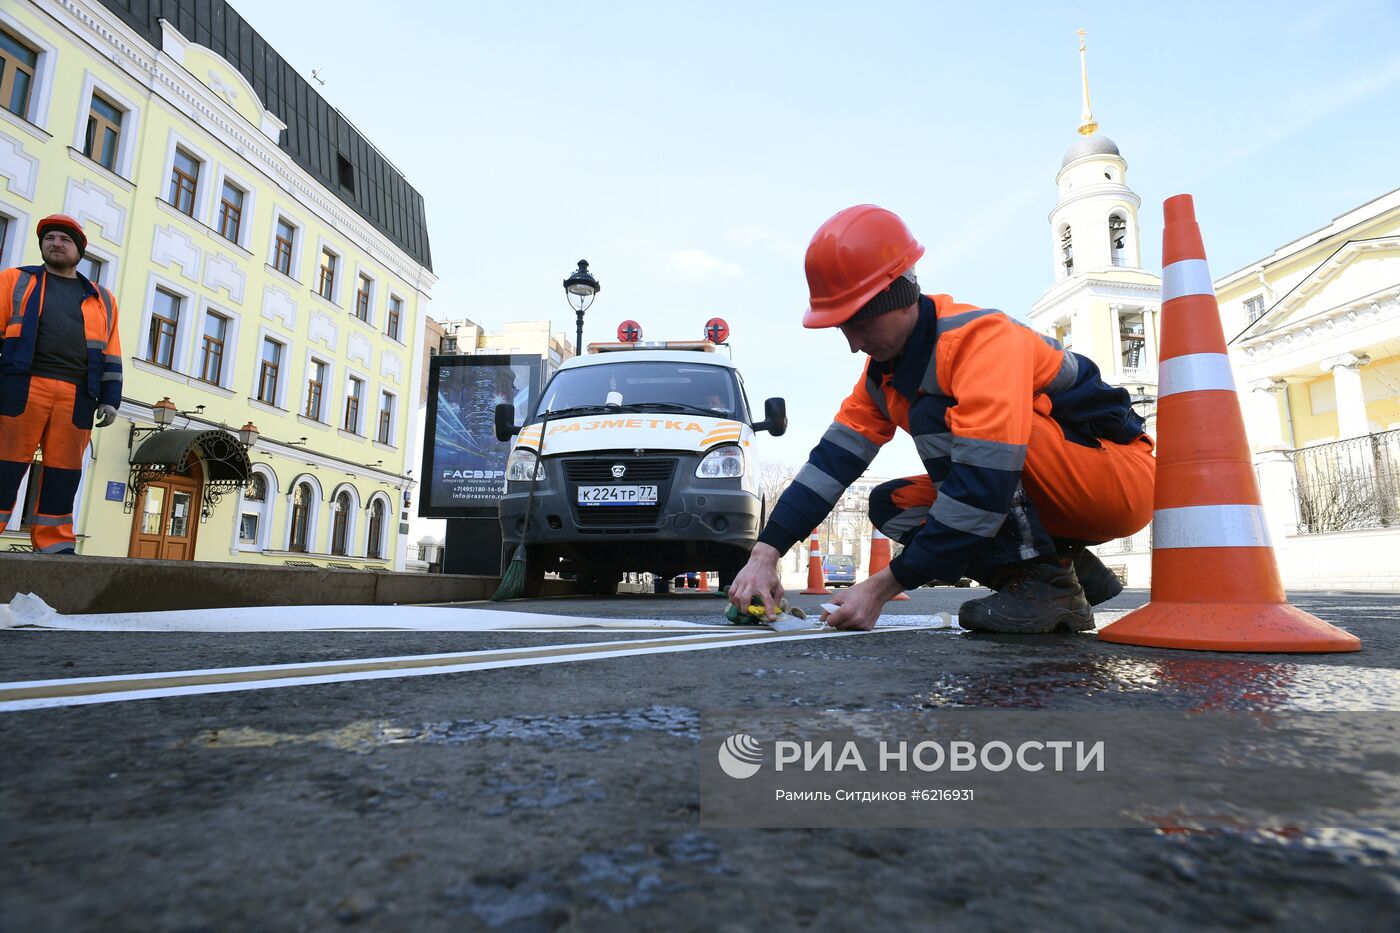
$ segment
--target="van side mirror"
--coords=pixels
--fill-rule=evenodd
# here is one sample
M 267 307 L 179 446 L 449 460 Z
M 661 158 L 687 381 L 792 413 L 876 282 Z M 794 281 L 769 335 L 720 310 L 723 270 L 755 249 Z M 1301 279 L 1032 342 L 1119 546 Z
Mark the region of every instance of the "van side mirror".
M 503 442 L 508 441 L 518 433 L 519 429 L 514 422 L 515 410 L 513 404 L 507 403 L 497 404 L 494 410 L 494 422 L 496 439 Z
M 787 428 L 787 419 L 784 398 L 770 398 L 765 401 L 765 420 L 751 425 L 755 431 L 767 431 L 775 437 L 784 435 Z

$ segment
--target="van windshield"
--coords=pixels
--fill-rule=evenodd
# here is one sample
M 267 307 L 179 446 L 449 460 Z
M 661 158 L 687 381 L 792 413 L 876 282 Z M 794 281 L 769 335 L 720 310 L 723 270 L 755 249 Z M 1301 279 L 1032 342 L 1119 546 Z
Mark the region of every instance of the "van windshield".
M 855 564 L 854 557 L 849 555 L 836 555 L 827 558 L 827 562 L 831 567 L 836 568 L 847 569 L 854 568 Z
M 685 411 L 747 421 L 733 373 L 727 367 L 652 360 L 592 365 L 558 371 L 549 383 L 534 420 L 538 420 L 541 414 L 606 406 L 613 392 L 612 402 L 629 410 Z

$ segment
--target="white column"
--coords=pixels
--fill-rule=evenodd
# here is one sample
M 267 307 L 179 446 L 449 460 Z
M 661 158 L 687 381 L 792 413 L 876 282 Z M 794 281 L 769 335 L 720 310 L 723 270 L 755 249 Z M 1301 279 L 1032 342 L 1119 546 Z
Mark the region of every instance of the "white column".
M 1280 396 L 1287 387 L 1287 383 L 1280 379 L 1265 379 L 1251 383 L 1248 399 L 1250 407 L 1248 426 L 1250 438 L 1254 451 L 1265 451 L 1286 448 L 1280 416 Z
M 1294 487 L 1296 480 L 1295 466 L 1283 449 L 1276 448 L 1259 452 L 1255 458 L 1261 501 L 1272 543 L 1277 548 L 1286 537 L 1295 534 L 1298 520 L 1298 510 Z
M 1364 354 L 1346 353 L 1323 362 L 1323 367 L 1332 372 L 1334 381 L 1340 439 L 1364 436 L 1370 433 L 1360 372 L 1361 368 L 1370 363 L 1370 357 Z

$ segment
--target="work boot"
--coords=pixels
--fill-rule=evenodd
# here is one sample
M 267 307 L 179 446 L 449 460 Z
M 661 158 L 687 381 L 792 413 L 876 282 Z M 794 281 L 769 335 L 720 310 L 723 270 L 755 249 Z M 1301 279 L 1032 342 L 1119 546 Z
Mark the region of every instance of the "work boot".
M 1085 598 L 1091 606 L 1096 606 L 1120 594 L 1123 589 L 1123 585 L 1116 575 L 1103 564 L 1096 554 L 1087 548 L 1072 549 L 1072 560 L 1075 574 L 1082 588 Z
M 1085 631 L 1093 628 L 1093 611 L 1075 575 L 1073 566 L 1036 560 L 1017 565 L 992 595 L 965 602 L 959 610 L 959 625 L 971 631 L 1028 634 Z

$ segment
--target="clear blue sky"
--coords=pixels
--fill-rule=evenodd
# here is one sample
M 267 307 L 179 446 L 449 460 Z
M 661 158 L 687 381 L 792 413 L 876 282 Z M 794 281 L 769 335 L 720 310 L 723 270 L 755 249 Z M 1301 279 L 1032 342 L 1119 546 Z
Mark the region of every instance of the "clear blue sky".
M 698 337 L 708 316 L 725 316 L 753 403 L 773 394 L 788 398 L 791 433 L 767 447 L 779 460 L 799 464 L 862 369 L 837 332 L 801 330 L 806 297 L 801 254 L 819 223 L 844 206 L 871 201 L 900 213 L 929 250 L 917 269 L 924 288 L 1022 316 L 1053 279 L 1048 214 L 1055 202 L 1054 176 L 1079 123 L 1080 101 L 1076 28 L 1087 30 L 1094 114 L 1128 161 L 1128 184 L 1140 195 L 1145 267 L 1158 268 L 1162 199 L 1182 191 L 1194 194 L 1213 272 L 1228 273 L 1400 184 L 1400 4 L 1395 0 L 1172 3 L 909 2 L 905 3 L 420 3 L 390 13 L 382 2 L 290 3 L 285 0 L 233 0 L 233 5 L 303 74 L 321 68 L 324 94 L 393 161 L 425 198 L 436 274 L 431 315 L 471 318 L 493 329 L 511 320 L 547 319 L 572 335 L 574 323 L 559 282 L 584 257 L 604 286 L 587 318 L 585 339 L 608 339 L 624 317 L 639 320 L 649 339 Z M 911 442 L 896 438 L 872 468 L 886 477 L 920 470 Z

